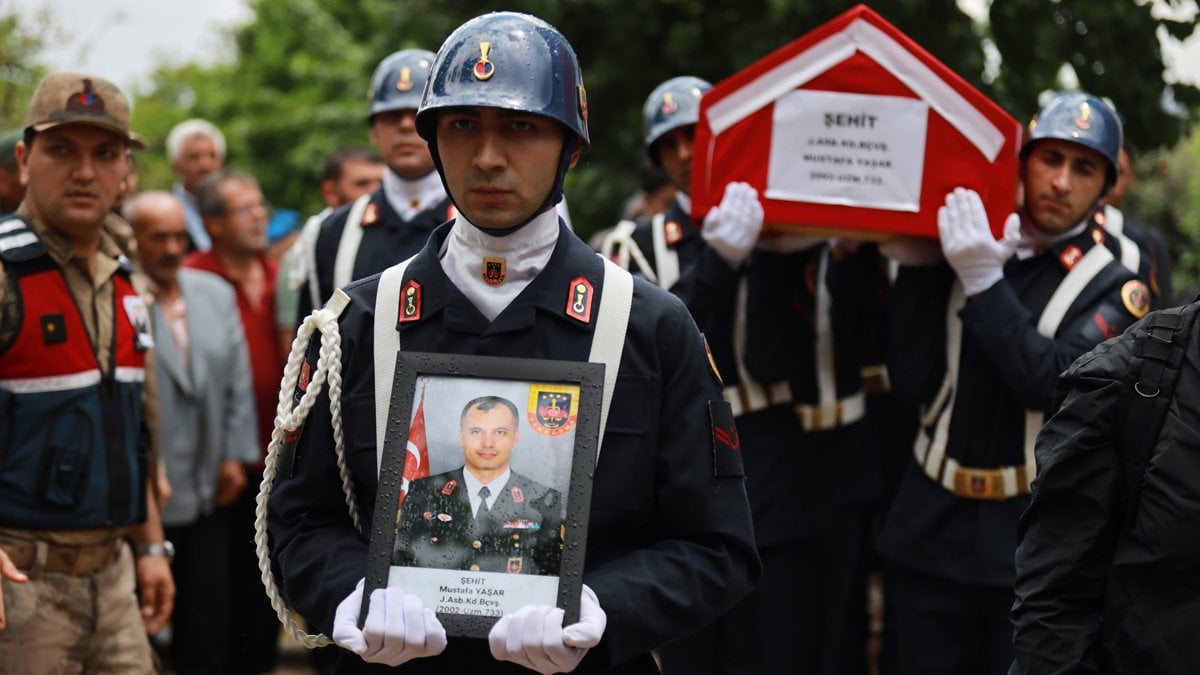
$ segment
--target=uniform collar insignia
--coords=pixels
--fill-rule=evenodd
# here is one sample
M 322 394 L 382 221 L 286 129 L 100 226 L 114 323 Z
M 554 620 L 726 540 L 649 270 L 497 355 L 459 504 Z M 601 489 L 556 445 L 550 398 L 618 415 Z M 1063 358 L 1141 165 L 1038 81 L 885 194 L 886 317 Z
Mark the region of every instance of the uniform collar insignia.
M 421 284 L 411 279 L 402 287 L 399 300 L 398 322 L 399 324 L 419 321 L 421 317 L 421 303 L 422 299 L 421 288 Z
M 590 323 L 593 287 L 586 277 L 581 276 L 575 278 L 569 283 L 566 315 L 585 324 Z
M 379 219 L 379 212 L 378 205 L 373 201 L 366 206 L 361 222 L 361 227 L 368 227 L 374 224 Z

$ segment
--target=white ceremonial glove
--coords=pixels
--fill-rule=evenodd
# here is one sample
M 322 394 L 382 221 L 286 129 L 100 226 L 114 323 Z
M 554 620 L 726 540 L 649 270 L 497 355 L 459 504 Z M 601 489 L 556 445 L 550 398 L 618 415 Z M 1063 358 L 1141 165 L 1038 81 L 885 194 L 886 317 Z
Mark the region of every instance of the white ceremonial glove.
M 357 626 L 363 596 L 364 580 L 360 580 L 356 587 L 336 608 L 332 634 L 333 642 L 356 654 L 366 662 L 397 666 L 413 659 L 440 654 L 447 645 L 446 633 L 433 611 L 426 608 L 417 596 L 406 593 L 398 587 L 374 589 L 370 596 L 368 613 L 362 629 Z
M 704 219 L 701 233 L 706 242 L 727 262 L 736 268 L 748 258 L 760 234 L 763 223 L 763 209 L 755 189 L 745 182 L 732 182 L 727 185 L 720 204 L 710 210 Z
M 1011 214 L 1005 222 L 1003 240 L 997 241 L 992 235 L 981 199 L 974 190 L 957 188 L 947 194 L 945 206 L 938 209 L 938 224 L 943 254 L 962 282 L 966 296 L 975 295 L 984 291 L 1003 278 L 1003 266 L 1006 260 L 1013 255 L 1020 238 L 1020 222 L 1018 214 Z
M 561 626 L 564 615 L 563 609 L 545 606 L 525 606 L 515 613 L 503 616 L 492 628 L 488 637 L 491 653 L 496 660 L 512 662 L 545 675 L 572 672 L 579 664 L 589 649 L 598 645 L 606 627 L 606 616 L 592 590 L 584 584 L 581 595 L 580 621 L 565 627 Z

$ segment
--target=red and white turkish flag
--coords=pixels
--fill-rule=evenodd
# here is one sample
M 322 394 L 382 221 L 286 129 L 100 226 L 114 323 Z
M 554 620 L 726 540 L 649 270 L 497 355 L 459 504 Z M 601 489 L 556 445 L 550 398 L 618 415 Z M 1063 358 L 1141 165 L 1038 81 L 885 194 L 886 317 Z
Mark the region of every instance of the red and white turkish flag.
M 758 190 L 764 206 L 766 233 L 799 230 L 882 239 L 896 233 L 937 237 L 936 212 L 948 192 L 959 185 L 977 190 L 996 232 L 1015 207 L 1021 127 L 1010 115 L 864 4 L 857 6 L 716 85 L 702 97 L 695 139 L 691 198 L 695 223 L 720 202 L 727 182 L 744 180 Z
M 429 457 L 425 429 L 425 418 L 423 408 L 424 390 L 410 425 L 406 447 L 406 453 L 398 502 L 402 503 L 407 493 L 410 482 L 415 479 L 430 476 Z

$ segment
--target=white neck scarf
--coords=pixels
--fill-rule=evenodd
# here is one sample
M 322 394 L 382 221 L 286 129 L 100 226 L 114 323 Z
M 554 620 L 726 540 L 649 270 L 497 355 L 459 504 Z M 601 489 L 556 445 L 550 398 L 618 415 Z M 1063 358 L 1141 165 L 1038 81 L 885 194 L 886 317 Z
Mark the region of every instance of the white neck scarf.
M 440 177 L 435 170 L 425 176 L 414 180 L 409 180 L 399 177 L 390 168 L 384 170 L 383 185 L 385 195 L 389 203 L 403 221 L 410 221 L 421 212 L 437 204 L 446 197 Z
M 525 226 L 506 236 L 498 237 L 487 234 L 459 214 L 443 244 L 439 255 L 442 267 L 448 277 L 489 321 L 494 320 L 546 265 L 552 254 L 559 234 L 558 213 L 551 207 L 536 217 Z M 485 274 L 490 268 L 490 281 L 485 280 Z

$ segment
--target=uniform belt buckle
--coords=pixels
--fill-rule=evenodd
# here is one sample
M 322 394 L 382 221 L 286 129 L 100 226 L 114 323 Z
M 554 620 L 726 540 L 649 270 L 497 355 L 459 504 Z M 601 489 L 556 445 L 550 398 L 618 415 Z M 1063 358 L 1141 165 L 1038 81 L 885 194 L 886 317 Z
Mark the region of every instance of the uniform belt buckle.
M 959 467 L 956 471 L 954 478 L 955 492 L 962 497 L 979 500 L 995 500 L 1004 498 L 1002 480 L 999 471 L 980 469 L 975 469 Z

